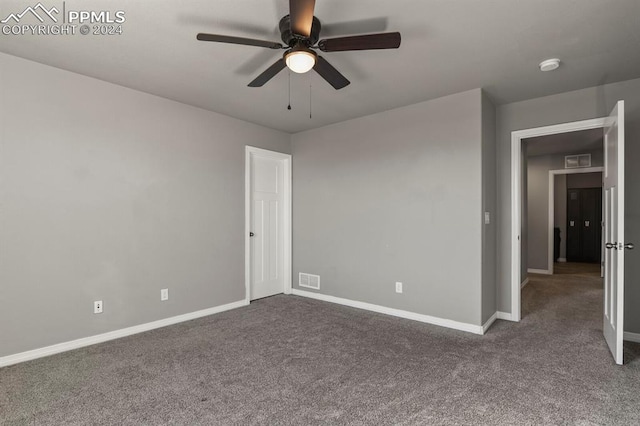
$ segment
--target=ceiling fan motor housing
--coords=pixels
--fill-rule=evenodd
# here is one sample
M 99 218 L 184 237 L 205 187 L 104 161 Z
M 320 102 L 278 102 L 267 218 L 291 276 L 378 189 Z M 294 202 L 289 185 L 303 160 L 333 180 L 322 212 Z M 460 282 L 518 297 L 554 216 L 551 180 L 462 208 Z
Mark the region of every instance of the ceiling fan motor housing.
M 294 34 L 291 27 L 290 15 L 286 15 L 279 21 L 279 29 L 281 33 L 281 39 L 287 46 L 292 47 L 301 44 L 306 47 L 310 47 L 314 45 L 318 42 L 321 29 L 321 23 L 314 15 L 310 35 L 308 38 L 300 35 Z

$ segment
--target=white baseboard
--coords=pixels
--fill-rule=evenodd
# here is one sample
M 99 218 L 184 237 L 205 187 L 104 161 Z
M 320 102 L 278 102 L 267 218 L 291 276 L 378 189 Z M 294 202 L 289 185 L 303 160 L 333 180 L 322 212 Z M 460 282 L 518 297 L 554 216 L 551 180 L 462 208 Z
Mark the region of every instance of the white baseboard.
M 640 333 L 624 332 L 624 340 L 637 343 L 640 343 Z
M 498 313 L 496 312 L 483 324 L 482 329 L 482 334 L 485 334 L 486 332 L 495 321 L 496 321 Z
M 481 335 L 484 333 L 483 326 L 470 324 L 442 318 L 411 312 L 353 300 L 317 293 L 297 289 L 293 289 L 291 294 L 299 296 L 306 297 L 323 301 L 352 307 L 407 319 L 449 328 L 468 332 Z
M 511 313 L 503 312 L 500 311 L 496 312 L 497 319 L 512 321 L 513 321 L 513 318 Z
M 566 263 L 567 261 L 567 259 L 565 258 L 558 258 L 557 262 L 560 263 Z
M 243 300 L 189 313 L 155 321 L 126 328 L 88 337 L 82 338 L 16 354 L 0 357 L 0 367 L 3 367 L 59 353 L 92 345 L 163 327 L 203 317 L 248 305 L 248 301 Z
M 521 284 L 521 289 L 525 287 L 529 282 L 529 278 L 527 277 Z
M 541 274 L 548 275 L 552 275 L 552 272 L 548 270 L 538 269 L 529 268 L 527 271 L 528 273 Z

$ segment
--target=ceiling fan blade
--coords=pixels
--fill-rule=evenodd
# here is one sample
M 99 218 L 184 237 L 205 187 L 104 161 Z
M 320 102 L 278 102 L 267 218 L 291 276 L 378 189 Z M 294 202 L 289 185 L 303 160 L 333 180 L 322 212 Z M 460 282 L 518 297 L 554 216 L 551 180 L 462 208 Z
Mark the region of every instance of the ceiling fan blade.
M 333 38 L 334 37 L 357 34 L 368 34 L 384 32 L 388 29 L 388 18 L 384 17 L 379 17 L 377 18 L 370 18 L 338 22 L 322 23 L 322 33 L 326 36 Z
M 273 49 L 279 49 L 284 48 L 282 44 L 275 42 L 252 39 L 239 37 L 221 35 L 200 33 L 197 35 L 197 39 L 201 41 L 219 42 L 224 43 L 236 44 L 252 46 L 263 47 Z
M 281 71 L 286 65 L 284 60 L 285 59 L 281 58 L 273 64 L 251 82 L 249 83 L 248 87 L 261 87 Z
M 315 4 L 315 0 L 289 0 L 291 29 L 294 34 L 306 37 L 310 37 L 314 13 Z
M 348 80 L 336 69 L 327 61 L 322 57 L 318 55 L 316 63 L 313 69 L 330 84 L 337 90 L 341 89 L 345 87 L 350 84 L 350 81 Z
M 388 33 L 383 33 L 355 36 L 342 37 L 320 40 L 318 46 L 322 51 L 327 52 L 382 49 L 394 49 L 399 47 L 401 42 L 401 36 L 399 32 L 392 32 Z

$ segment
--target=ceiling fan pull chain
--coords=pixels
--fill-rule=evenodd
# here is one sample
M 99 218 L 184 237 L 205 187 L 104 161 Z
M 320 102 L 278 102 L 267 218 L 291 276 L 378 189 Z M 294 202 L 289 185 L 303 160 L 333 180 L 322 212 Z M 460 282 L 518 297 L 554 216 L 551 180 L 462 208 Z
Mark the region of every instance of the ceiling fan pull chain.
M 291 104 L 291 72 L 289 69 L 288 76 L 288 87 L 289 91 L 288 96 L 288 104 L 287 109 L 290 110 L 292 109 Z
M 309 113 L 309 118 L 312 119 L 312 87 L 311 82 L 310 80 L 309 89 L 309 94 L 310 92 L 309 101 L 309 109 L 310 115 Z

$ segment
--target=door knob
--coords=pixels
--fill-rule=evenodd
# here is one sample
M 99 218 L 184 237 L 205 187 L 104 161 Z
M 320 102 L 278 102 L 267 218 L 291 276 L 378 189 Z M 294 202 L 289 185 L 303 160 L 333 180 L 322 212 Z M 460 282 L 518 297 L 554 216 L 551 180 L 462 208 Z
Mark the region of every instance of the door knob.
M 634 248 L 634 244 L 632 243 L 626 243 L 625 245 L 624 243 L 624 248 L 629 250 L 633 250 Z
M 253 237 L 255 234 L 252 232 L 250 232 L 249 235 L 251 237 Z
M 606 243 L 605 246 L 606 249 L 617 249 L 617 242 L 615 243 Z

